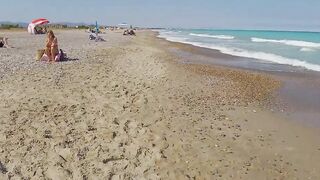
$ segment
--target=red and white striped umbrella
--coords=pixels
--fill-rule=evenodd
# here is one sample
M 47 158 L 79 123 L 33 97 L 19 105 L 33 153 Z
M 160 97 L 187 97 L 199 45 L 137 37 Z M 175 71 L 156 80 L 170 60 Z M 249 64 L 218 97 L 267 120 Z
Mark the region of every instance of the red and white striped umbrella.
M 40 19 L 36 19 L 31 22 L 28 27 L 28 32 L 31 34 L 35 34 L 35 27 L 39 25 L 42 25 L 50 23 L 49 20 L 48 20 L 44 18 L 38 18 Z
M 44 18 L 38 18 L 40 19 L 36 19 L 31 22 L 31 23 L 35 25 L 39 25 L 48 24 L 49 22 L 50 21 Z

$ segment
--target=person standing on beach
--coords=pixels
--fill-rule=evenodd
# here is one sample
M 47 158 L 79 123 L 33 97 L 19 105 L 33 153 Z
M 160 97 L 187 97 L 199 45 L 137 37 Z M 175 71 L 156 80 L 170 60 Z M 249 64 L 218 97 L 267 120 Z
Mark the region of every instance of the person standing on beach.
M 56 54 L 57 56 L 59 53 L 58 47 L 58 43 L 57 39 L 54 34 L 52 30 L 49 30 L 48 35 L 47 33 L 47 37 L 45 53 L 49 58 L 49 61 L 55 61 Z

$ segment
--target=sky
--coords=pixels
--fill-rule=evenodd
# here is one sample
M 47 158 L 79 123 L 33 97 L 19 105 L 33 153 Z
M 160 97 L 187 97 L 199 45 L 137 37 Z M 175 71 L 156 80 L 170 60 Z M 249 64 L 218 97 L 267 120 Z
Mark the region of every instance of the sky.
M 135 26 L 150 27 L 179 28 L 208 28 L 231 29 L 263 29 L 286 30 L 301 30 L 320 31 L 320 0 L 111 0 L 11 0 L 0 0 L 0 6 L 1 12 L 0 21 L 29 22 L 33 19 L 41 17 L 47 18 L 52 22 L 78 22 L 93 23 L 97 20 L 100 24 L 107 25 L 115 25 L 124 22 Z

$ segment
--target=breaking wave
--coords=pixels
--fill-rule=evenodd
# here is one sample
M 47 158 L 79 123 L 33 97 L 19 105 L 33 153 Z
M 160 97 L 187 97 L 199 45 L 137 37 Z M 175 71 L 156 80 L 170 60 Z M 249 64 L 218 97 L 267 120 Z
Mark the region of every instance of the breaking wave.
M 316 48 L 320 48 L 320 43 L 317 43 L 305 41 L 289 40 L 280 40 L 266 39 L 258 38 L 255 37 L 251 38 L 251 41 L 253 42 L 257 42 L 264 43 L 262 42 L 275 43 L 284 44 L 286 45 L 299 47 Z
M 206 37 L 211 38 L 220 39 L 231 40 L 236 38 L 234 36 L 222 35 L 216 35 L 202 34 L 198 34 L 190 33 L 189 35 L 193 36 L 202 37 Z
M 251 51 L 243 49 L 238 48 L 228 47 L 210 44 L 201 43 L 197 42 L 191 42 L 187 41 L 187 38 L 172 37 L 165 35 L 159 35 L 159 37 L 167 39 L 168 41 L 177 42 L 194 45 L 195 46 L 212 49 L 220 51 L 222 53 L 226 54 L 240 57 L 251 58 L 265 61 L 275 63 L 294 66 L 298 67 L 302 67 L 307 69 L 316 71 L 320 71 L 320 65 L 318 65 L 306 62 L 302 60 L 284 57 L 279 55 L 268 53 L 255 51 Z

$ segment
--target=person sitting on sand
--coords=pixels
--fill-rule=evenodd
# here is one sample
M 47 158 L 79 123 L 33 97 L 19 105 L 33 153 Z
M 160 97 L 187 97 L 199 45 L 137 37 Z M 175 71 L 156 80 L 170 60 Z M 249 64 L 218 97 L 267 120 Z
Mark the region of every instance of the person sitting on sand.
M 4 37 L 0 37 L 0 48 L 10 48 L 10 46 L 8 44 L 8 38 Z
M 128 30 L 125 30 L 123 33 L 123 35 L 128 35 Z
M 49 30 L 47 36 L 46 46 L 45 53 L 49 58 L 49 61 L 55 61 L 55 56 L 59 54 L 58 43 L 57 39 L 54 34 L 52 30 Z
M 135 36 L 136 36 L 136 35 L 133 29 L 132 28 L 129 32 L 130 35 Z

